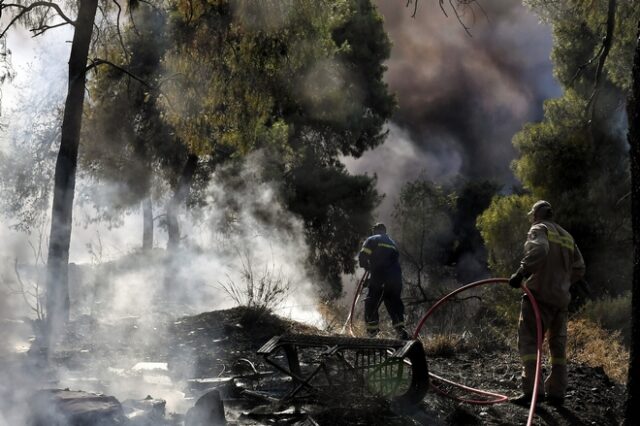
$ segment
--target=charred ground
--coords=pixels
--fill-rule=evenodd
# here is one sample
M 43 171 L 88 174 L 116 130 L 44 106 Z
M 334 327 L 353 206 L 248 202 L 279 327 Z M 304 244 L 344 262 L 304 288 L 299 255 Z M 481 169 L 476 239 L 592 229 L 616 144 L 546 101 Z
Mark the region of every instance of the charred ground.
M 142 327 L 135 318 L 127 318 L 115 323 L 102 324 L 85 319 L 74 323 L 74 331 L 68 337 L 63 349 L 52 355 L 54 365 L 48 366 L 38 361 L 38 354 L 4 355 L 0 360 L 3 383 L 16 383 L 1 395 L 5 402 L 15 400 L 16 405 L 28 399 L 29 392 L 39 388 L 64 388 L 109 393 L 119 388 L 138 389 L 137 399 L 143 399 L 148 394 L 154 397 L 159 386 L 171 386 L 184 394 L 183 407 L 192 406 L 201 395 L 214 388 L 218 388 L 225 402 L 227 420 L 232 424 L 400 425 L 405 424 L 467 425 L 472 424 L 500 425 L 525 424 L 528 409 L 509 404 L 486 406 L 462 404 L 443 397 L 432 390 L 414 412 L 398 413 L 383 399 L 345 399 L 339 404 L 310 403 L 303 406 L 301 411 L 274 407 L 251 391 L 279 381 L 268 373 L 274 370 L 255 352 L 273 336 L 285 333 L 327 334 L 313 327 L 276 316 L 267 311 L 244 308 L 236 308 L 174 319 L 159 317 L 153 328 Z M 573 363 L 570 367 L 570 384 L 565 408 L 555 408 L 542 403 L 536 411 L 536 424 L 563 425 L 618 425 L 622 419 L 624 387 L 610 379 L 601 369 Z M 430 371 L 469 385 L 513 396 L 518 393 L 520 364 L 515 351 L 496 345 L 494 349 L 460 348 L 454 352 L 427 353 Z M 148 384 L 148 376 L 140 384 L 139 375 L 124 373 L 133 359 L 143 363 L 167 363 L 166 371 L 151 373 L 154 381 L 166 374 L 172 383 Z M 167 412 L 163 425 L 181 425 L 184 421 L 184 415 Z M 97 371 L 109 371 L 119 379 L 103 382 Z M 153 339 L 144 339 L 150 333 L 155 334 Z M 123 336 L 114 343 L 113 335 Z

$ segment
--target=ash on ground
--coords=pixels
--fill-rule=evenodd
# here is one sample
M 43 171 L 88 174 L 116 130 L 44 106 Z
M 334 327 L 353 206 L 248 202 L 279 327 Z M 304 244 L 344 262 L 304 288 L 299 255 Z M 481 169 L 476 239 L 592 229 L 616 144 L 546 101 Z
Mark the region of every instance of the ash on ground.
M 262 425 L 282 424 L 305 425 L 508 425 L 526 423 L 528 409 L 507 403 L 487 406 L 459 403 L 431 391 L 415 409 L 398 411 L 388 400 L 380 398 L 343 398 L 339 401 L 311 400 L 288 406 L 278 405 L 265 389 L 291 386 L 290 379 L 278 373 L 255 352 L 273 336 L 287 333 L 310 334 L 326 334 L 318 329 L 273 315 L 269 312 L 240 307 L 179 318 L 158 318 L 152 323 L 131 316 L 109 323 L 101 323 L 90 317 L 82 317 L 73 322 L 64 344 L 49 356 L 49 361 L 25 339 L 14 339 L 31 333 L 27 321 L 3 322 L 3 331 L 12 330 L 10 344 L 0 351 L 0 426 L 25 424 L 54 426 L 63 425 L 196 426 L 213 424 Z M 618 425 L 623 418 L 624 387 L 608 378 L 602 369 L 573 364 L 569 368 L 570 384 L 565 406 L 557 408 L 542 404 L 537 407 L 535 424 L 562 425 Z M 495 350 L 467 350 L 445 356 L 426 355 L 430 371 L 470 386 L 513 396 L 519 393 L 520 363 L 515 350 L 506 351 L 496 346 Z

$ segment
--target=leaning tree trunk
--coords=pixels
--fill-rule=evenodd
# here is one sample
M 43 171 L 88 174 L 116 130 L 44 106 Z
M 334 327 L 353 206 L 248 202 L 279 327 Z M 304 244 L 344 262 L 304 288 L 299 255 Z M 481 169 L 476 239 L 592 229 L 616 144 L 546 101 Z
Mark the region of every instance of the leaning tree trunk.
M 628 139 L 630 146 L 631 192 L 633 245 L 634 251 L 631 314 L 631 342 L 627 391 L 627 400 L 625 420 L 625 425 L 640 425 L 640 419 L 640 21 L 639 21 L 634 61 L 632 75 L 632 90 L 628 102 L 628 116 L 629 128 Z
M 198 159 L 196 155 L 190 154 L 180 176 L 178 183 L 173 196 L 169 202 L 167 208 L 167 222 L 168 240 L 167 249 L 172 250 L 178 247 L 180 239 L 180 230 L 177 216 L 179 209 L 186 201 L 197 165 Z
M 47 266 L 47 295 L 46 302 L 48 339 L 54 344 L 68 321 L 69 314 L 68 266 L 72 221 L 72 209 L 74 196 L 79 142 L 85 91 L 85 78 L 88 55 L 93 29 L 98 0 L 80 0 L 69 62 L 68 90 L 61 131 L 61 142 L 55 169 L 53 202 Z
M 152 198 L 148 197 L 143 200 L 142 204 L 143 214 L 143 241 L 142 250 L 145 252 L 152 250 L 153 246 L 154 226 L 153 219 L 153 208 L 151 199 Z

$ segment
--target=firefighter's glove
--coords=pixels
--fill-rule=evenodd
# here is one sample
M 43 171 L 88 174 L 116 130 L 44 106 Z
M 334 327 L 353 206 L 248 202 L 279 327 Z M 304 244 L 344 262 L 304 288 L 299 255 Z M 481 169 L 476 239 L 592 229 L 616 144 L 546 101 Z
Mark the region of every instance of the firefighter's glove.
M 525 277 L 524 277 L 523 273 L 519 270 L 512 274 L 509 280 L 509 284 L 512 288 L 516 289 L 520 288 L 523 281 Z

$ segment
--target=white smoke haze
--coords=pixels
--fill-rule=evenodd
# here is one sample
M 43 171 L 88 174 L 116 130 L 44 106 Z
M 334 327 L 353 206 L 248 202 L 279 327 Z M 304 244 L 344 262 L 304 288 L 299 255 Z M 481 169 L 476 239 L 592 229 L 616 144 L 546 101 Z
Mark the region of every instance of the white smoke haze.
M 0 310 L 0 318 L 17 320 L 34 315 L 19 293 L 20 288 L 15 268 L 17 262 L 28 290 L 32 291 L 31 284 L 37 279 L 28 267 L 42 261 L 36 254 L 43 244 L 40 240 L 41 235 L 48 232 L 46 221 L 47 211 L 40 215 L 17 217 L 26 212 L 31 204 L 39 202 L 37 194 L 41 194 L 45 207 L 49 206 L 47 196 L 55 158 L 49 154 L 56 152 L 59 141 L 56 137 L 57 118 L 66 90 L 66 61 L 61 58 L 68 58 L 70 47 L 65 41 L 69 39 L 70 32 L 64 29 L 50 32 L 37 39 L 33 39 L 25 28 L 15 27 L 7 35 L 7 47 L 12 53 L 12 63 L 16 77 L 1 88 L 3 93 L 0 138 L 0 170 L 2 174 L 1 194 L 4 205 L 11 204 L 15 216 L 5 214 L 0 225 L 0 274 L 2 278 Z M 34 188 L 33 197 L 21 198 L 17 193 L 9 194 L 18 185 Z M 30 225 L 32 230 L 31 235 L 17 231 L 13 228 L 22 223 Z M 7 338 L 21 345 L 26 341 L 25 336 L 9 334 Z M 29 181 L 37 174 L 43 181 Z M 50 172 L 38 169 L 43 166 L 48 166 Z M 29 297 L 30 303 L 34 304 L 34 297 Z
M 149 372 L 142 383 L 127 379 L 132 371 L 126 370 L 142 360 L 135 358 L 136 346 L 152 346 L 162 318 L 175 319 L 182 315 L 233 307 L 234 303 L 220 287 L 220 283 L 232 282 L 243 292 L 247 261 L 257 276 L 266 271 L 278 273 L 291 283 L 290 294 L 281 304 L 273 307 L 277 314 L 321 326 L 322 320 L 316 309 L 312 284 L 304 269 L 308 249 L 304 241 L 302 223 L 287 212 L 280 202 L 277 188 L 257 179 L 261 166 L 261 155 L 257 153 L 248 158 L 238 177 L 247 184 L 244 188 L 231 192 L 217 179 L 217 173 L 205 192 L 207 205 L 203 210 L 181 214 L 182 248 L 173 253 L 155 252 L 150 257 L 140 256 L 144 263 L 122 266 L 128 262 L 119 257 L 117 252 L 105 250 L 106 257 L 115 259 L 121 270 L 103 262 L 96 267 L 97 272 L 95 293 L 100 295 L 97 311 L 92 312 L 98 320 L 119 323 L 129 320 L 134 322 L 139 331 L 133 336 L 111 336 L 114 340 L 131 339 L 132 355 L 120 354 L 116 365 L 111 365 L 107 375 L 94 372 L 102 391 L 122 399 L 136 397 L 140 398 L 151 392 L 154 397 L 166 399 L 168 410 L 182 411 L 192 405 L 194 401 L 186 401 L 176 391 L 177 387 L 161 372 Z M 126 218 L 122 227 L 101 233 L 102 247 L 116 247 L 127 241 L 130 248 L 140 244 L 141 234 L 139 221 L 132 215 Z M 250 207 L 241 209 L 230 218 L 225 207 L 231 204 Z M 264 217 L 277 218 L 277 226 L 265 221 Z M 81 240 L 86 231 L 90 236 L 91 230 L 76 232 Z M 75 244 L 73 255 L 78 256 L 79 244 Z M 79 300 L 71 305 L 83 306 Z M 159 381 L 155 386 L 148 382 Z
M 59 103 L 63 102 L 66 94 L 67 76 L 68 67 L 67 63 L 70 52 L 70 44 L 73 34 L 69 26 L 49 31 L 34 39 L 27 30 L 20 26 L 15 26 L 7 34 L 7 47 L 11 50 L 12 62 L 15 73 L 15 77 L 11 83 L 7 83 L 2 87 L 3 97 L 2 104 L 3 108 L 2 115 L 11 124 L 16 124 L 14 120 L 24 119 L 24 114 L 13 114 L 18 109 L 25 108 L 25 101 L 38 105 L 45 101 L 50 102 L 52 98 L 56 98 Z M 5 26 L 9 17 L 3 17 L 2 22 Z
M 388 127 L 388 136 L 384 144 L 376 149 L 365 152 L 360 158 L 344 157 L 342 161 L 352 174 L 374 174 L 378 177 L 377 186 L 380 193 L 385 194 L 385 198 L 377 211 L 380 220 L 390 220 L 393 205 L 397 200 L 397 194 L 403 182 L 407 182 L 422 176 L 426 176 L 431 180 L 443 183 L 450 182 L 460 174 L 463 160 L 460 150 L 455 140 L 446 134 L 439 137 L 435 135 L 430 136 L 431 149 L 427 151 L 420 150 L 420 143 L 412 139 L 408 131 L 391 122 Z M 378 166 L 374 170 L 371 166 Z
M 221 283 L 232 283 L 243 292 L 248 261 L 257 278 L 265 274 L 290 284 L 290 293 L 272 309 L 277 314 L 320 326 L 325 324 L 317 310 L 313 285 L 305 270 L 308 249 L 305 242 L 302 222 L 288 213 L 280 201 L 278 187 L 257 179 L 262 159 L 259 153 L 247 159 L 239 178 L 248 184 L 230 191 L 216 173 L 205 192 L 206 204 L 204 208 L 180 212 L 181 248 L 173 253 L 165 252 L 167 237 L 165 229 L 155 222 L 154 249 L 149 255 L 142 255 L 142 213 L 130 208 L 120 219 L 107 223 L 96 221 L 99 211 L 76 197 L 69 269 L 72 325 L 82 348 L 73 348 L 77 369 L 57 368 L 54 375 L 33 376 L 31 371 L 19 370 L 2 372 L 10 380 L 0 385 L 0 425 L 23 425 L 29 409 L 23 405 L 33 390 L 44 387 L 66 387 L 115 395 L 121 401 L 128 398 L 142 399 L 148 394 L 167 400 L 168 411 L 184 412 L 195 401 L 185 400 L 179 383 L 173 383 L 164 365 L 136 365 L 142 361 L 163 362 L 157 359 L 140 359 L 141 349 L 158 346 L 163 327 L 181 316 L 231 307 L 236 304 L 221 287 Z M 11 88 L 5 88 L 4 107 L 8 128 L 1 138 L 2 155 L 17 168 L 54 170 L 55 156 L 44 156 L 36 167 L 29 156 L 40 147 L 36 117 L 57 117 L 65 96 L 69 33 L 52 31 L 50 38 L 32 41 L 23 30 L 10 32 L 9 41 L 17 74 Z M 13 267 L 17 257 L 22 278 L 30 290 L 44 264 L 34 258 L 32 246 L 42 248 L 41 259 L 46 259 L 50 211 L 50 193 L 45 195 L 45 206 L 29 234 L 11 229 L 18 219 L 4 216 L 0 226 L 0 278 L 0 335 L 4 344 L 0 352 L 0 358 L 12 359 L 27 350 L 35 333 L 30 323 L 36 317 L 21 295 L 12 290 L 18 281 Z M 78 173 L 77 192 L 92 191 L 102 206 L 117 202 L 117 184 L 104 182 L 98 185 Z M 120 348 L 125 341 L 129 349 L 120 353 L 94 354 L 91 342 L 107 347 Z M 164 212 L 166 199 L 156 199 L 154 205 L 156 215 Z M 110 332 L 94 335 L 97 321 L 106 326 Z M 250 206 L 236 211 L 229 210 L 229 205 Z M 58 138 L 47 149 L 56 152 Z
M 174 297 L 167 304 L 184 304 L 185 314 L 230 307 L 234 305 L 218 284 L 230 281 L 242 287 L 245 266 L 249 261 L 257 276 L 264 271 L 279 274 L 291 283 L 291 297 L 279 309 L 290 313 L 296 319 L 317 324 L 320 318 L 310 307 L 314 302 L 313 286 L 304 268 L 308 253 L 301 221 L 290 214 L 280 202 L 278 189 L 257 179 L 260 168 L 260 153 L 249 157 L 238 178 L 248 183 L 242 191 L 231 192 L 214 176 L 205 193 L 206 207 L 180 214 L 182 246 L 176 253 L 154 252 L 150 259 L 131 257 L 139 252 L 142 241 L 142 215 L 138 211 L 124 212 L 119 226 L 88 221 L 99 213 L 90 205 L 76 205 L 74 212 L 74 225 L 69 262 L 83 268 L 79 291 L 86 293 L 96 284 L 95 291 L 103 295 L 96 301 L 108 307 L 107 315 L 114 318 L 157 310 L 157 293 L 166 290 Z M 2 233 L 6 241 L 16 240 L 16 244 L 4 246 L 7 255 L 28 257 L 26 235 L 7 229 Z M 97 187 L 96 199 L 108 203 L 108 197 L 119 192 L 111 189 L 109 184 L 103 183 Z M 167 240 L 165 229 L 156 226 L 155 247 L 164 247 Z M 79 305 L 70 313 L 74 316 L 90 313 L 91 306 Z M 232 204 L 247 207 L 230 213 L 228 206 Z M 158 258 L 165 265 L 170 258 L 170 269 L 159 267 Z M 156 211 L 163 211 L 164 206 L 156 204 Z M 264 217 L 278 221 L 274 223 L 267 223 Z M 18 251 L 18 240 L 23 247 Z M 169 288 L 163 288 L 169 280 Z M 43 249 L 46 258 L 46 245 Z
M 157 248 L 146 256 L 139 251 L 142 239 L 141 214 L 133 212 L 123 217 L 121 226 L 111 227 L 98 223 L 90 223 L 85 227 L 78 223 L 74 225 L 69 269 L 72 329 L 79 337 L 72 358 L 77 368 L 58 367 L 55 373 L 56 381 L 48 386 L 85 390 L 113 395 L 121 401 L 129 398 L 140 399 L 149 394 L 166 400 L 169 412 L 184 412 L 194 404 L 180 391 L 182 384 L 173 381 L 165 364 L 135 365 L 143 361 L 165 363 L 166 359 L 142 359 L 140 353 L 163 343 L 164 327 L 182 316 L 231 307 L 236 304 L 221 287 L 221 283 L 233 283 L 242 293 L 246 279 L 246 268 L 248 261 L 257 278 L 266 273 L 290 282 L 290 292 L 282 302 L 273 306 L 275 313 L 319 326 L 324 324 L 316 308 L 313 286 L 304 268 L 308 251 L 301 221 L 289 214 L 280 202 L 278 188 L 259 179 L 261 156 L 258 152 L 247 159 L 238 176 L 246 185 L 231 192 L 218 177 L 221 173 L 216 173 L 206 191 L 207 206 L 180 215 L 182 247 L 171 253 Z M 12 321 L 19 315 L 27 316 L 21 298 L 15 298 L 10 305 L 3 305 L 2 317 Z M 76 220 L 93 212 L 93 207 L 76 206 Z M 19 409 L 8 413 L 19 425 L 27 410 Z M 34 388 L 43 385 L 30 382 L 29 375 L 25 375 L 25 383 L 16 383 L 15 387 Z M 166 243 L 165 231 L 157 228 L 156 248 Z M 232 204 L 246 206 L 230 216 L 228 206 Z M 103 354 L 95 354 L 95 347 L 115 349 Z M 23 334 L 20 341 L 25 349 L 29 347 Z M 117 192 L 107 189 L 101 197 Z M 19 327 L 22 333 L 29 333 L 28 327 Z M 18 240 L 23 236 L 9 230 Z M 108 331 L 95 334 L 106 327 Z M 17 254 L 15 246 L 10 253 Z M 9 410 L 0 405 L 0 411 Z

